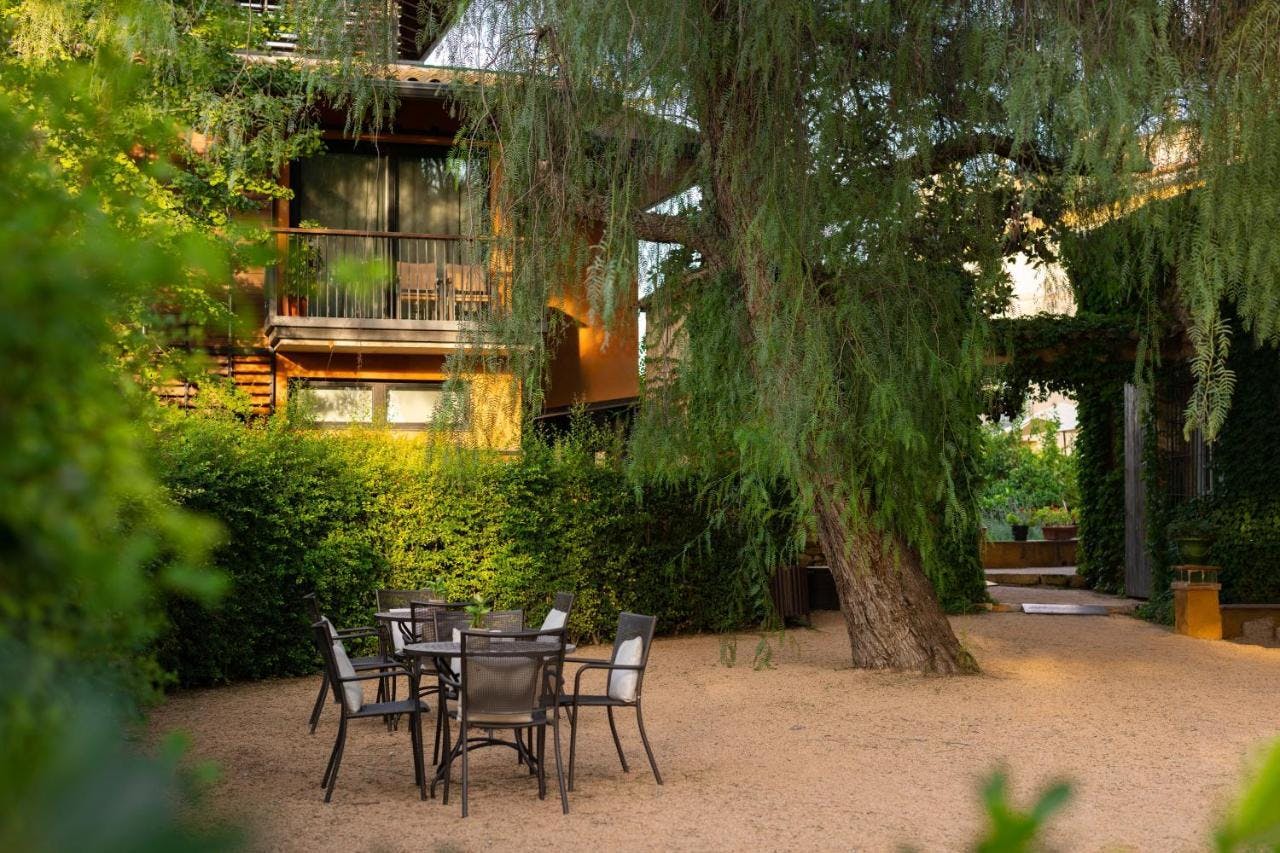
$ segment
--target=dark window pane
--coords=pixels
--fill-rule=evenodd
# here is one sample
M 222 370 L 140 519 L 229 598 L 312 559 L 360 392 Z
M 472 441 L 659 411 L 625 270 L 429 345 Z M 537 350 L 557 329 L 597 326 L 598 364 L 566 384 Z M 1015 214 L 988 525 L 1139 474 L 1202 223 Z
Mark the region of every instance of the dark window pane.
M 323 228 L 374 231 L 384 231 L 389 229 L 389 160 L 385 157 L 343 153 L 331 153 L 306 160 L 301 167 L 301 177 L 297 191 L 299 221 Z

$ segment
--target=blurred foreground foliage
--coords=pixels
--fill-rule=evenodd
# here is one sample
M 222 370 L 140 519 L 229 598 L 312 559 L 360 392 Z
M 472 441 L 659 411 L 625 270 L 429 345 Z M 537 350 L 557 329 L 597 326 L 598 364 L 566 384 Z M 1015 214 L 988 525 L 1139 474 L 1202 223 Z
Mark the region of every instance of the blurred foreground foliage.
M 146 100 L 146 79 L 107 20 L 100 21 L 104 39 L 92 62 L 40 65 L 27 64 L 15 53 L 13 4 L 5 3 L 0 24 L 7 48 L 0 57 L 0 326 L 3 402 L 0 413 L 0 722 L 0 850 L 153 850 L 219 846 L 227 839 L 192 828 L 180 817 L 175 756 L 147 759 L 124 737 L 141 701 L 153 696 L 162 677 L 151 649 L 162 620 L 160 591 L 206 601 L 216 598 L 222 582 L 204 566 L 217 527 L 172 504 L 151 473 L 136 426 L 152 402 L 130 366 L 125 328 L 137 328 L 138 306 L 181 302 L 182 292 L 227 279 L 228 263 L 220 246 L 199 231 L 176 227 L 163 205 L 164 193 L 140 191 L 142 185 L 160 186 L 170 178 L 168 150 L 179 134 L 163 117 L 130 108 Z

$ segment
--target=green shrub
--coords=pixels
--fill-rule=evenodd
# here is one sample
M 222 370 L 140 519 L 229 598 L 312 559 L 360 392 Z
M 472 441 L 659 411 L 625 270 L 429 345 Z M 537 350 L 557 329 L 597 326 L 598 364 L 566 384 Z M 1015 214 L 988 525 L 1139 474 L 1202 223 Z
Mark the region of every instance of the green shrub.
M 431 586 L 453 601 L 481 595 L 498 608 L 524 607 L 530 622 L 540 621 L 557 589 L 577 594 L 570 631 L 578 639 L 609 638 L 621 609 L 657 614 L 662 631 L 730 628 L 762 617 L 759 607 L 731 595 L 730 570 L 745 540 L 730 528 L 717 531 L 696 504 L 694 488 L 635 488 L 615 453 L 596 454 L 597 443 L 574 434 L 556 441 L 531 440 L 517 458 L 466 453 L 433 444 L 430 440 L 376 432 L 340 432 L 293 428 L 282 422 L 247 426 L 228 416 L 172 414 L 157 428 L 155 457 L 172 496 L 179 504 L 221 521 L 226 536 L 213 561 L 230 579 L 230 590 L 217 610 L 204 610 L 175 599 L 167 606 L 172 626 L 161 644 L 160 657 L 182 684 L 193 685 L 312 672 L 316 666 L 301 595 L 314 591 L 328 614 L 342 626 L 371 623 L 375 589 Z
M 1019 430 L 1006 430 L 993 423 L 983 427 L 983 451 L 980 471 L 982 484 L 978 499 L 980 516 L 988 526 L 998 527 L 1000 523 L 1029 525 L 1035 523 L 1039 507 L 1074 508 L 1079 501 L 1075 458 L 1058 447 L 1056 440 L 1057 424 L 1046 421 L 1041 430 L 1041 447 L 1035 449 L 1023 442 Z

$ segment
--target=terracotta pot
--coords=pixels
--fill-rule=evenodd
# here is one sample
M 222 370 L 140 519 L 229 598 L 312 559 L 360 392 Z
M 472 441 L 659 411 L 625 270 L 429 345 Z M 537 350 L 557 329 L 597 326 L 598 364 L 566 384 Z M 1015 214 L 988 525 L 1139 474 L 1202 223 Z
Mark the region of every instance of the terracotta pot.
M 1056 541 L 1070 540 L 1076 538 L 1078 529 L 1078 525 L 1072 524 L 1066 525 L 1046 525 L 1042 526 L 1042 532 L 1045 540 Z
M 1013 539 L 1015 541 L 1023 542 L 1027 541 L 1029 532 L 1029 525 L 1025 525 L 1013 524 L 1011 528 Z

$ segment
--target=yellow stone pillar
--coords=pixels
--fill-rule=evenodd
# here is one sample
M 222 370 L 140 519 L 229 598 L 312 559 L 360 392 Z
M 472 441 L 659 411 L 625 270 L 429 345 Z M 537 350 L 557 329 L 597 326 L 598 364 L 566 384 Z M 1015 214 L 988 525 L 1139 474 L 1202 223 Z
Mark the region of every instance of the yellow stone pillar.
M 1216 566 L 1190 565 L 1178 565 L 1173 567 L 1175 580 L 1171 584 L 1174 597 L 1175 629 L 1178 633 L 1197 638 L 1219 640 L 1223 638 L 1222 621 L 1219 599 L 1220 583 L 1216 580 L 1220 568 Z

